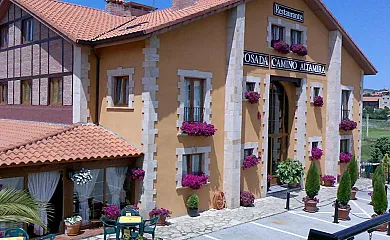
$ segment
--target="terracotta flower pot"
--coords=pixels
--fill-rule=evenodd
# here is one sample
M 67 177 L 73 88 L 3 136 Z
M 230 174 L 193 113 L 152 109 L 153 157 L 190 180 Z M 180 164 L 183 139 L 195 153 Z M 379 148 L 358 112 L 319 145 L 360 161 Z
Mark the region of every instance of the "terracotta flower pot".
M 355 190 L 351 190 L 351 200 L 357 200 L 356 195 L 357 191 Z
M 198 209 L 188 209 L 188 213 L 190 217 L 196 217 L 200 214 L 198 214 Z
M 288 184 L 288 187 L 291 188 L 296 188 L 298 184 L 298 183 L 295 182 L 293 183 Z
M 165 226 L 166 224 L 166 216 L 159 216 L 159 219 L 157 223 L 158 226 Z
M 328 180 L 324 180 L 324 186 L 327 187 L 334 187 L 333 183 L 331 182 L 333 181 Z
M 65 223 L 67 235 L 70 236 L 77 236 L 79 234 L 81 225 L 81 222 L 77 222 L 77 223 L 72 225 L 68 223 Z
M 317 205 L 317 201 L 311 200 L 305 201 L 305 206 L 304 210 L 305 212 L 314 213 L 318 211 Z
M 349 216 L 350 208 L 346 209 L 340 208 L 338 208 L 338 218 L 339 220 L 343 220 L 345 221 L 350 220 Z

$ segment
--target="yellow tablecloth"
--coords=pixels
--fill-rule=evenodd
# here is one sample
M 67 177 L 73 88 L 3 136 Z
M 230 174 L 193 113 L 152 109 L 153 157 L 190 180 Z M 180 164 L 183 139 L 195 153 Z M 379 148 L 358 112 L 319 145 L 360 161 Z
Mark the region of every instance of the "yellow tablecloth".
M 120 224 L 133 223 L 141 223 L 142 221 L 142 220 L 141 216 L 122 216 L 120 217 L 119 217 L 118 221 Z
M 22 237 L 7 237 L 3 238 L 0 238 L 2 240 L 23 240 L 26 238 Z

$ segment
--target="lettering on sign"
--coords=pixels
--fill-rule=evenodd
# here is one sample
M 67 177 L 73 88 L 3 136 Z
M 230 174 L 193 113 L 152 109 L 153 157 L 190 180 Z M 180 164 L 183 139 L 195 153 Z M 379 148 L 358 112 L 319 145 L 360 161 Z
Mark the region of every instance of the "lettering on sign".
M 244 65 L 248 65 L 262 67 L 269 68 L 269 55 L 267 54 L 254 52 L 248 51 L 244 51 Z
M 291 71 L 305 73 L 310 74 L 321 75 L 325 76 L 326 74 L 326 64 L 317 63 L 313 62 L 309 62 L 295 59 L 275 56 L 271 56 L 270 63 L 271 61 L 271 66 L 270 64 L 271 69 L 277 69 Z
M 291 8 L 277 3 L 274 3 L 274 15 L 278 16 L 292 20 L 303 23 L 304 21 L 304 13 L 303 11 Z

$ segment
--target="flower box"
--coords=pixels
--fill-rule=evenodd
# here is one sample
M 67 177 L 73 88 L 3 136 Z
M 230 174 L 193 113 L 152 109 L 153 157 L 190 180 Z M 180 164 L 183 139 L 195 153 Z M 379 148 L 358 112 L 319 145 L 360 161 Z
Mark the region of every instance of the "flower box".
M 323 183 L 324 186 L 329 187 L 334 187 L 334 185 L 336 182 L 336 177 L 335 177 L 331 175 L 323 175 L 325 176 L 321 176 L 320 178 Z
M 184 187 L 188 187 L 195 190 L 200 189 L 202 186 L 207 184 L 209 176 L 201 172 L 197 173 L 188 174 L 182 177 L 182 186 Z
M 260 94 L 257 92 L 251 91 L 247 91 L 245 94 L 245 98 L 248 99 L 251 104 L 254 104 L 258 103 L 260 98 Z
M 241 206 L 248 207 L 249 207 L 253 206 L 255 198 L 254 194 L 245 191 L 240 193 L 240 202 Z
M 245 157 L 245 158 L 243 162 L 243 169 L 247 169 L 252 167 L 256 167 L 259 164 L 260 160 L 259 158 L 253 155 Z
M 163 208 L 156 208 L 149 212 L 149 214 L 150 218 L 159 217 L 159 219 L 157 223 L 158 226 L 165 226 L 166 222 L 166 218 L 171 216 L 169 215 L 173 213 L 167 209 Z
M 340 163 L 349 163 L 351 161 L 352 155 L 351 153 L 346 152 L 344 153 L 340 153 Z
M 320 96 L 316 96 L 314 99 L 313 104 L 315 107 L 322 107 L 324 103 L 323 100 L 324 99 Z
M 293 44 L 291 47 L 291 51 L 299 56 L 301 56 L 302 57 L 307 55 L 308 53 L 307 48 L 304 46 L 300 44 Z
M 288 54 L 290 52 L 290 48 L 289 44 L 286 43 L 282 41 L 273 41 L 272 43 L 272 47 L 277 51 L 280 53 L 284 54 Z
M 190 136 L 202 136 L 207 137 L 212 136 L 215 134 L 216 130 L 214 126 L 214 125 L 206 123 L 198 122 L 183 122 L 181 129 L 182 132 Z
M 320 160 L 323 154 L 323 152 L 320 148 L 314 147 L 313 149 L 312 147 L 310 160 Z
M 348 119 L 344 119 L 344 121 L 343 119 L 339 125 L 339 128 L 342 130 L 346 131 L 350 131 L 356 129 L 357 127 L 357 123 L 355 121 Z
M 132 179 L 136 180 L 137 179 L 143 180 L 145 175 L 145 171 L 142 169 L 131 169 L 130 175 Z

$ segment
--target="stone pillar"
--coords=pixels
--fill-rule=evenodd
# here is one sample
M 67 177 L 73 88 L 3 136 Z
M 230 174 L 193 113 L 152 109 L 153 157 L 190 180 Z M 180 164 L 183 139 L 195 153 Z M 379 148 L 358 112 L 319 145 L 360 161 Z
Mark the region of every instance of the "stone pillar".
M 339 134 L 339 125 L 341 117 L 341 67 L 342 45 L 342 36 L 340 32 L 336 30 L 329 33 L 329 63 L 327 81 L 326 116 L 326 136 L 325 159 L 325 174 L 330 175 L 337 176 L 338 171 L 339 151 L 340 147 Z
M 159 59 L 158 50 L 160 46 L 160 40 L 156 37 L 152 37 L 146 40 L 146 46 L 143 50 L 144 58 L 143 66 L 144 70 L 144 77 L 142 78 L 142 82 L 144 89 L 142 95 L 143 106 L 142 110 L 143 116 L 142 127 L 143 131 L 142 136 L 143 153 L 144 153 L 143 169 L 145 172 L 145 177 L 143 181 L 143 186 L 141 198 L 141 215 L 147 217 L 149 212 L 156 206 L 154 199 L 154 195 L 156 194 L 156 190 L 154 187 L 154 182 L 157 177 L 155 169 L 157 168 L 157 160 L 154 158 L 157 151 L 157 146 L 155 142 L 155 138 L 158 133 L 158 131 L 155 126 L 158 119 L 156 110 L 158 107 L 158 102 L 156 98 L 156 93 L 158 90 L 157 78 L 159 77 L 159 69 L 157 65 Z
M 359 154 L 357 158 L 359 168 L 362 160 L 362 141 L 363 127 L 362 129 L 364 119 L 363 118 L 363 100 L 362 102 L 363 96 L 364 77 L 364 72 L 365 71 L 361 70 L 361 76 L 360 87 L 360 91 L 359 110 L 359 128 L 358 126 L 359 131 L 358 148 L 359 148 L 358 151 Z
M 81 122 L 86 123 L 88 120 L 89 114 L 88 103 L 90 96 L 88 92 L 88 89 L 90 85 L 90 82 L 88 74 L 90 69 L 89 56 L 90 52 L 88 48 L 83 48 L 75 46 L 74 49 L 73 86 L 73 123 L 77 123 Z M 42 78 L 41 81 L 42 84 Z
M 262 135 L 263 139 L 262 150 L 263 155 L 262 157 L 263 163 L 262 172 L 263 176 L 262 181 L 262 197 L 266 197 L 267 195 L 267 186 L 268 178 L 267 180 L 268 170 L 268 142 L 269 136 L 268 138 L 269 132 L 268 134 L 269 126 L 269 109 L 270 81 L 270 76 L 271 75 L 267 74 L 264 80 L 264 85 L 263 102 L 264 100 L 262 119 L 262 130 L 263 128 Z
M 224 147 L 224 166 L 223 187 L 225 194 L 228 208 L 235 208 L 240 206 L 240 198 L 241 144 L 242 111 L 243 75 L 243 56 L 244 48 L 245 26 L 245 4 L 242 4 L 229 11 L 228 22 L 227 51 L 227 72 L 225 88 L 226 88 L 225 103 Z

